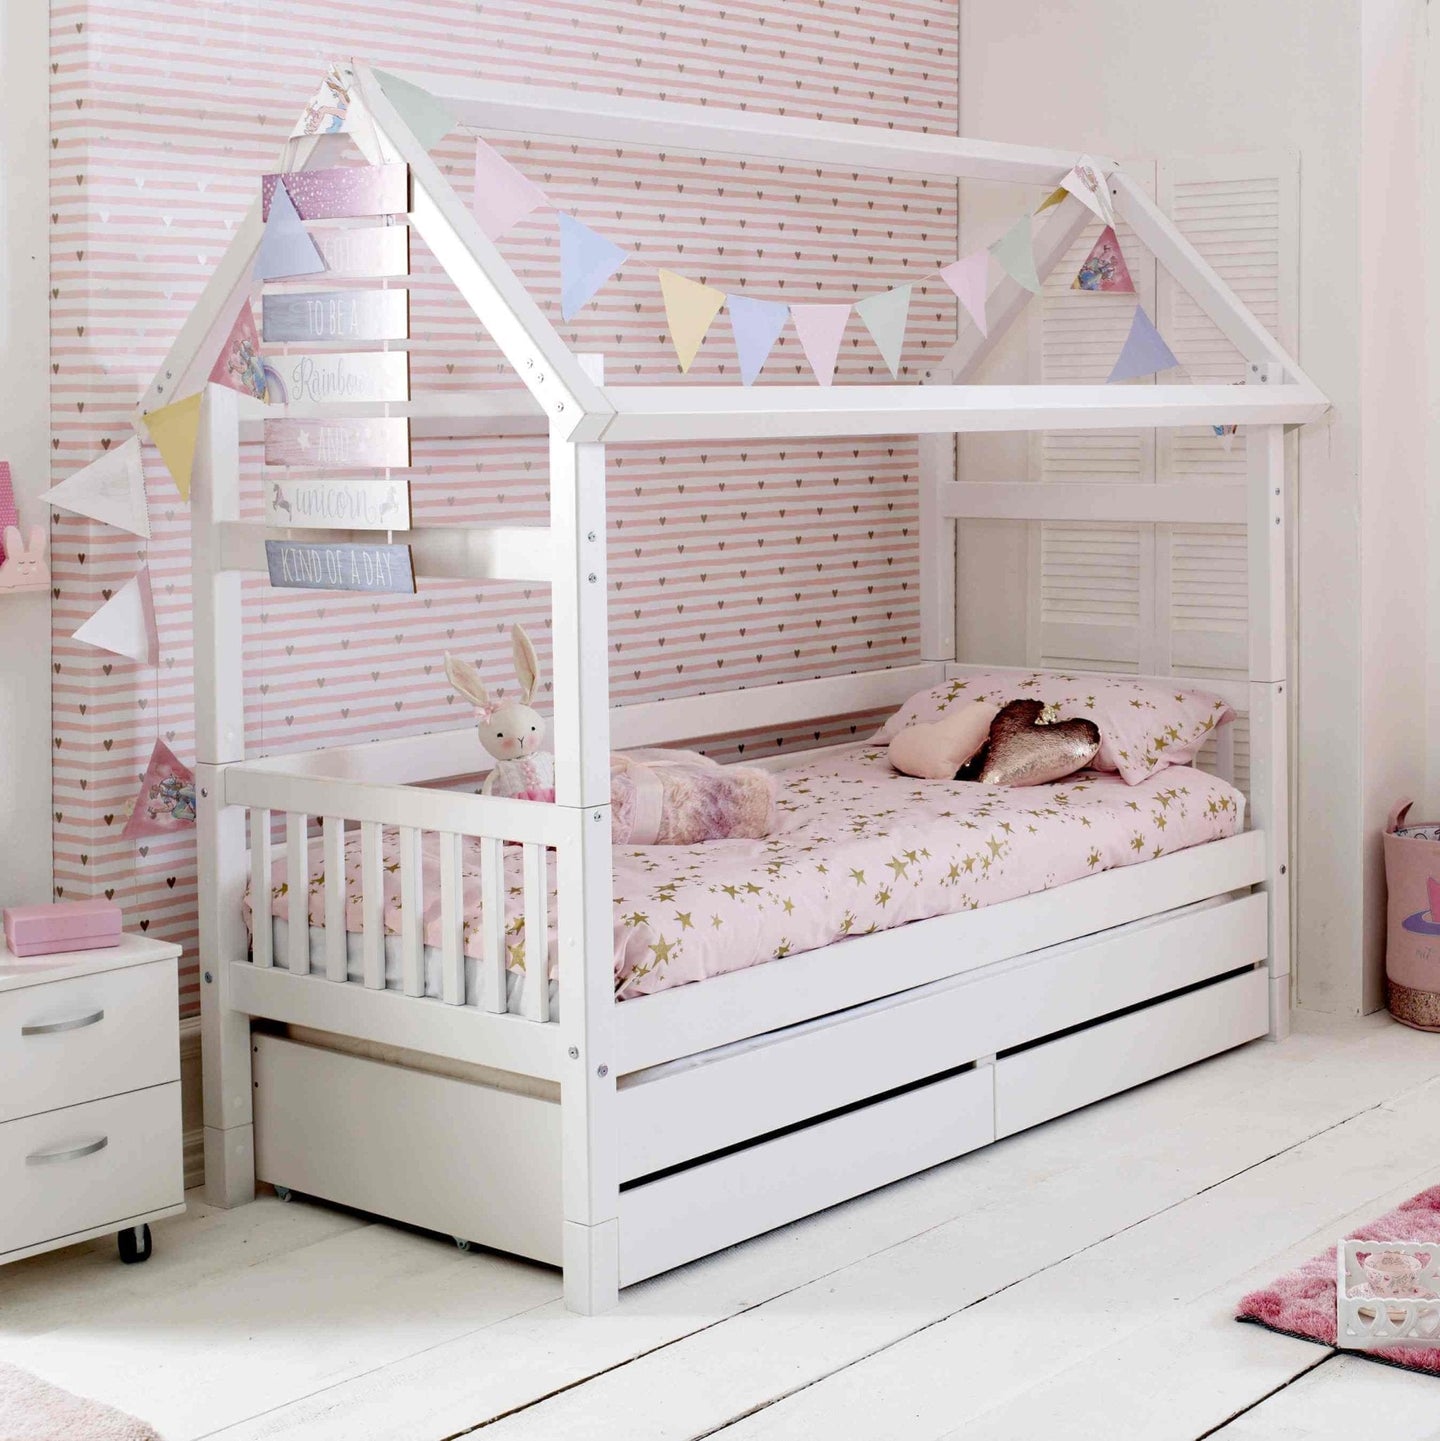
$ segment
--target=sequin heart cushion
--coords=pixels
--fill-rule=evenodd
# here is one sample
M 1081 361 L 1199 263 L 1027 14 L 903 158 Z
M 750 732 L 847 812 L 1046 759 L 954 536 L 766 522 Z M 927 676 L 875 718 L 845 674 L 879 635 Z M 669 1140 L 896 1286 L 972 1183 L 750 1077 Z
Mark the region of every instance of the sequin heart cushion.
M 1063 779 L 1090 764 L 1100 749 L 1099 729 L 1091 720 L 1075 719 L 1045 723 L 1046 706 L 1034 699 L 1021 699 L 1005 705 L 992 723 L 986 745 L 961 775 L 984 784 L 1020 787 L 1040 785 Z

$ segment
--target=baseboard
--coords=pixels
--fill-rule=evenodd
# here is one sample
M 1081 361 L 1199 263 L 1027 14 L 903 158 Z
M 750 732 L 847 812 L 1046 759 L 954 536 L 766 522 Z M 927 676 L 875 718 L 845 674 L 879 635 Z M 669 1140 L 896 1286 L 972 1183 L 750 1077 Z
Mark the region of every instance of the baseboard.
M 180 1020 L 180 1050 L 184 1183 L 187 1189 L 204 1184 L 202 1077 L 200 1020 L 197 1016 Z

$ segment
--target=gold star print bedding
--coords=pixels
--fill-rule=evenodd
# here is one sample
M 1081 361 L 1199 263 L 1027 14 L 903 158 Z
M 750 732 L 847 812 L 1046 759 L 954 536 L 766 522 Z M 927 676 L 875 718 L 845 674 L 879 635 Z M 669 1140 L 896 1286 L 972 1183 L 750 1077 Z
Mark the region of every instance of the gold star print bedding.
M 776 831 L 766 840 L 723 840 L 688 846 L 617 846 L 614 856 L 614 962 L 616 994 L 622 999 L 652 993 L 905 923 L 1000 902 L 1235 834 L 1242 828 L 1244 797 L 1225 781 L 1183 765 L 1168 767 L 1133 786 L 1113 775 L 1085 772 L 1050 786 L 999 789 L 966 782 L 918 781 L 892 771 L 884 747 L 862 743 L 780 774 Z M 527 968 L 519 847 L 506 847 L 506 957 L 512 971 Z M 465 950 L 472 957 L 481 955 L 479 845 L 471 842 L 464 855 Z M 423 879 L 426 945 L 440 945 L 439 865 L 435 837 L 427 835 Z M 393 935 L 402 928 L 397 836 L 385 832 L 385 925 Z M 362 929 L 359 836 L 347 844 L 347 930 Z M 313 928 L 324 923 L 324 869 L 317 842 L 311 849 L 309 920 Z M 290 899 L 280 864 L 272 884 L 272 914 L 288 920 Z M 555 947 L 553 898 L 547 949 L 553 975 Z

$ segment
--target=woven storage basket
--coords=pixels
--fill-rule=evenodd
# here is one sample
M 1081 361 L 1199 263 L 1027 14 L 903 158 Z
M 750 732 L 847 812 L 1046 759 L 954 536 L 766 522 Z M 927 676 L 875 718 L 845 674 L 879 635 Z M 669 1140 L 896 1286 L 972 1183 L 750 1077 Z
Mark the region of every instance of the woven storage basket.
M 1405 825 L 1411 802 L 1406 800 L 1393 809 L 1383 840 L 1387 887 L 1387 938 L 1386 961 L 1388 1007 L 1397 1020 L 1416 1028 L 1440 1032 L 1440 821 Z

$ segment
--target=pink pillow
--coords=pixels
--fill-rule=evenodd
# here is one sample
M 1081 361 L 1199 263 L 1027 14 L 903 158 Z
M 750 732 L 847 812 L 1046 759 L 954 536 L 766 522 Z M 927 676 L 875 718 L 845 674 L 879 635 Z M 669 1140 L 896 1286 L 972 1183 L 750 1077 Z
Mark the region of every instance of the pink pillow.
M 885 744 L 905 726 L 936 720 L 954 706 L 980 700 L 1001 706 L 1016 698 L 1033 698 L 1058 707 L 1057 719 L 1085 718 L 1098 726 L 1102 743 L 1092 768 L 1118 772 L 1127 783 L 1135 785 L 1169 765 L 1190 763 L 1212 730 L 1236 718 L 1226 701 L 1206 692 L 1173 688 L 1157 682 L 1118 676 L 1012 671 L 975 671 L 912 696 L 875 734 L 872 744 Z

